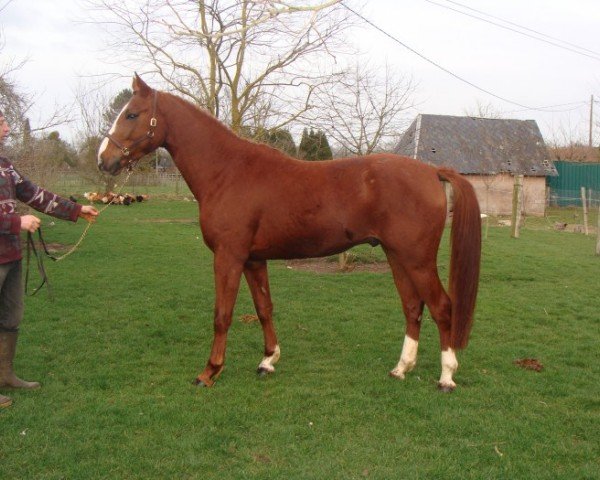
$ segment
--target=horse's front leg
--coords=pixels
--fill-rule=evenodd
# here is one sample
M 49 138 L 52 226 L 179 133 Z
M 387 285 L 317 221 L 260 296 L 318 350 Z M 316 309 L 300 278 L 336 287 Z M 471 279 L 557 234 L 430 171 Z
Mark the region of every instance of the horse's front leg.
M 252 296 L 256 311 L 262 327 L 264 340 L 264 356 L 258 367 L 258 374 L 263 375 L 275 372 L 274 364 L 279 360 L 280 355 L 280 351 L 272 319 L 273 309 L 271 298 L 268 278 L 267 265 L 265 261 L 250 261 L 245 264 L 244 273 Z
M 216 295 L 214 317 L 214 337 L 210 357 L 204 370 L 196 379 L 195 383 L 199 386 L 212 386 L 224 368 L 227 333 L 232 321 L 232 315 L 239 287 L 244 261 L 228 252 L 219 251 L 215 253 L 214 266 Z

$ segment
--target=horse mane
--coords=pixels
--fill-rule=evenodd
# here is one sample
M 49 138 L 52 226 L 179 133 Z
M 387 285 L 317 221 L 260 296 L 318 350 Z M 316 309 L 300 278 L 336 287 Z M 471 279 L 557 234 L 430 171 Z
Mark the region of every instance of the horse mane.
M 234 131 L 227 125 L 216 117 L 206 109 L 186 99 L 174 94 L 167 92 L 162 92 L 172 99 L 181 107 L 185 109 L 195 116 L 200 116 L 206 122 L 208 122 L 217 134 L 231 141 L 231 138 L 235 138 L 250 156 L 259 156 L 266 155 L 271 156 L 276 155 L 290 159 L 294 159 L 282 151 L 269 145 L 240 135 Z

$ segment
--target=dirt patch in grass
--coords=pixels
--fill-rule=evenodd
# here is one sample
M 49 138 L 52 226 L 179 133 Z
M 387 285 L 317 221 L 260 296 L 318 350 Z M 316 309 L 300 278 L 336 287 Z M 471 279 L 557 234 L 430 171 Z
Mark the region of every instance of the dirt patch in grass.
M 147 223 L 183 223 L 198 224 L 198 218 L 154 218 L 150 219 L 139 220 L 140 222 Z
M 51 242 L 53 243 L 46 242 L 46 246 L 47 250 L 51 253 L 55 253 L 64 251 L 71 247 L 71 245 L 68 245 L 59 243 Z M 42 252 L 44 251 L 43 246 L 39 241 L 34 241 L 34 244 L 38 252 Z
M 306 271 L 322 274 L 339 274 L 357 272 L 386 273 L 390 271 L 389 263 L 385 262 L 371 262 L 367 263 L 359 262 L 354 262 L 349 264 L 346 269 L 341 269 L 338 262 L 327 258 L 312 259 L 290 260 L 286 262 L 286 267 L 293 270 Z
M 526 358 L 520 359 L 514 361 L 513 363 L 518 366 L 525 369 L 532 370 L 539 372 L 543 370 L 543 366 L 537 359 L 531 358 Z

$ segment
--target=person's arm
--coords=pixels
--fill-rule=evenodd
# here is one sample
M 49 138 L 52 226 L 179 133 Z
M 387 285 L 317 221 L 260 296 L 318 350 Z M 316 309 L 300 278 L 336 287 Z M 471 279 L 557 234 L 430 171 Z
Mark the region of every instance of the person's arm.
M 76 222 L 82 211 L 82 206 L 76 203 L 72 202 L 38 186 L 14 170 L 16 185 L 16 195 L 18 199 L 38 211 L 60 219 Z

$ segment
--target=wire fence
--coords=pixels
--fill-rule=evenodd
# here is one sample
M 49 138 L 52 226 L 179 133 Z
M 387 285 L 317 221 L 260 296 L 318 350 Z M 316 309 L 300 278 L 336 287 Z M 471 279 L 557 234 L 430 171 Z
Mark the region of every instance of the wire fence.
M 563 228 L 577 231 L 584 230 L 583 224 L 587 223 L 591 232 L 597 228 L 600 205 L 600 190 L 585 189 L 586 218 L 584 218 L 583 203 L 581 190 L 563 190 L 546 188 L 545 192 L 536 193 L 525 188 L 523 192 L 523 202 L 522 206 L 523 224 L 527 226 L 542 226 L 550 228 Z M 121 183 L 125 178 L 125 173 L 116 178 L 116 186 L 120 191 L 115 193 L 128 193 L 134 195 L 144 194 L 157 198 L 182 199 L 193 200 L 193 195 L 179 172 L 175 170 L 167 171 L 138 171 L 131 175 L 126 185 L 121 188 Z M 62 171 L 48 177 L 47 172 L 24 172 L 35 181 L 44 186 L 62 195 L 83 198 L 84 192 L 106 193 L 106 183 L 87 179 L 81 173 L 73 171 Z M 482 194 L 480 199 L 482 212 L 506 222 L 510 215 L 513 192 L 511 185 L 492 185 L 487 187 L 487 191 Z M 39 178 L 46 175 L 46 179 Z
M 110 185 L 102 179 L 92 177 L 88 178 L 76 172 L 67 171 L 49 178 L 44 181 L 35 172 L 29 177 L 33 180 L 57 193 L 78 198 L 86 192 L 95 192 L 103 194 L 110 190 L 121 190 L 114 193 L 128 193 L 133 195 L 146 194 L 151 196 L 175 198 L 188 198 L 193 196 L 186 183 L 180 173 L 176 171 L 135 171 L 123 187 L 122 183 L 126 177 L 125 173 L 113 178 L 114 184 Z
M 552 207 L 562 207 L 577 206 L 582 207 L 585 200 L 588 209 L 597 208 L 600 206 L 600 190 L 594 190 L 590 188 L 586 188 L 583 193 L 584 197 L 583 198 L 581 189 L 577 190 L 555 189 L 548 189 L 548 205 Z
M 547 188 L 545 192 L 522 191 L 521 214 L 519 221 L 520 227 L 531 229 L 557 230 L 592 235 L 596 235 L 599 229 L 598 224 L 600 216 L 600 191 L 585 189 L 583 202 L 581 190 L 559 190 Z M 486 212 L 482 201 L 481 210 L 489 216 L 483 221 L 484 227 L 495 226 L 512 227 L 513 217 L 511 209 L 513 198 L 513 190 L 505 187 L 490 189 L 497 203 L 489 205 L 498 207 L 501 202 L 501 212 L 490 207 Z

